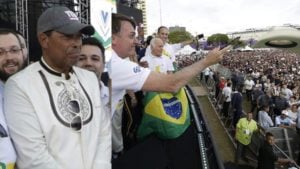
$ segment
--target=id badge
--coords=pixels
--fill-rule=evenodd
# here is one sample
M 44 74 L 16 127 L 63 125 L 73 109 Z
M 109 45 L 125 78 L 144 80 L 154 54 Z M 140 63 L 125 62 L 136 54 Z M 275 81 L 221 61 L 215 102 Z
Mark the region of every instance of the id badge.
M 249 135 L 250 134 L 250 130 L 248 129 L 246 129 L 245 132 L 246 135 Z

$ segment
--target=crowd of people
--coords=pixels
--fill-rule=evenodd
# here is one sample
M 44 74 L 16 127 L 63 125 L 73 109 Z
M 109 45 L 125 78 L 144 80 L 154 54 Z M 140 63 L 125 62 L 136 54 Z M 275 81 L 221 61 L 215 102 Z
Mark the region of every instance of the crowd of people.
M 241 145 L 242 141 L 240 135 L 245 135 L 244 139 L 250 136 L 250 140 L 253 131 L 250 126 L 250 120 L 247 124 L 247 127 L 243 127 L 245 131 L 241 132 L 243 134 L 238 134 L 245 111 L 250 112 L 253 116 L 253 121 L 265 131 L 273 127 L 289 128 L 295 131 L 299 132 L 300 125 L 299 84 L 300 70 L 298 65 L 299 55 L 285 50 L 271 49 L 257 50 L 244 52 L 236 51 L 231 51 L 225 54 L 224 58 L 220 64 L 222 65 L 220 70 L 206 68 L 201 74 L 206 84 L 208 78 L 215 82 L 215 94 L 214 98 L 218 100 L 218 104 L 222 104 L 220 114 L 225 118 L 232 118 L 232 127 L 235 128 L 236 133 L 235 137 L 237 141 L 238 148 L 236 158 L 240 157 L 243 151 L 239 148 L 250 144 L 250 142 Z M 223 67 L 232 72 L 225 77 L 222 73 Z M 243 102 L 250 105 L 249 110 L 245 110 Z M 279 162 L 293 162 L 293 160 L 279 160 Z M 269 139 L 274 136 L 270 133 L 265 136 Z M 259 165 L 264 166 L 263 159 Z M 277 156 L 273 162 L 279 158 Z M 236 162 L 240 161 L 237 158 Z
M 299 56 L 296 54 L 281 50 L 266 50 L 262 51 L 258 50 L 257 51 L 245 52 L 230 52 L 226 54 L 222 63 L 223 65 L 231 70 L 232 74 L 229 78 L 232 85 L 233 90 L 237 90 L 239 87 L 243 87 L 243 89 L 246 94 L 246 100 L 251 102 L 251 110 L 255 115 L 255 119 L 259 121 L 260 124 L 271 124 L 262 126 L 266 128 L 272 126 L 279 126 L 283 124 L 287 125 L 291 127 L 298 128 L 296 125 L 297 114 L 299 105 L 299 89 L 300 71 L 298 64 Z M 262 120 L 267 118 L 258 118 L 264 116 L 258 112 L 269 112 L 273 120 L 275 125 L 272 125 L 271 121 L 267 122 Z M 281 122 L 284 116 L 286 116 L 291 120 L 285 120 L 287 123 Z
M 73 168 L 102 169 L 111 168 L 111 158 L 117 158 L 124 153 L 122 130 L 122 110 L 124 94 L 140 90 L 176 93 L 194 77 L 205 68 L 221 61 L 228 48 L 222 49 L 216 48 L 207 53 L 206 58 L 195 63 L 177 72 L 172 72 L 175 59 L 174 53 L 175 47 L 179 48 L 190 42 L 173 45 L 167 43 L 169 29 L 163 26 L 158 29 L 158 38 L 153 38 L 148 49 L 145 53 L 154 57 L 161 57 L 165 55 L 166 64 L 169 65 L 168 74 L 163 73 L 164 65 L 154 66 L 148 63 L 149 68 L 144 68 L 126 58 L 135 55 L 135 48 L 138 42 L 136 37 L 134 20 L 124 15 L 118 14 L 112 14 L 112 56 L 109 65 L 108 73 L 110 78 L 107 83 L 107 87 L 100 81 L 105 58 L 103 45 L 96 39 L 90 36 L 96 32 L 91 25 L 81 24 L 76 14 L 66 7 L 57 6 L 46 9 L 38 19 L 36 35 L 42 50 L 41 60 L 27 66 L 29 56 L 26 45 L 16 31 L 0 28 L 0 61 L 1 67 L 0 71 L 1 85 L 1 105 L 0 132 L 1 136 L 0 149 L 0 158 L 1 166 L 9 169 L 18 168 L 38 168 Z M 168 166 L 176 169 L 176 160 Z M 173 116 L 177 116 L 172 112 Z
M 181 119 L 185 125 L 179 134 L 170 135 L 172 143 L 166 141 L 166 146 L 173 150 L 168 153 L 171 159 L 177 159 L 175 142 L 179 143 L 183 141 L 180 137 L 191 130 L 189 115 L 185 114 L 184 119 L 179 116 L 185 113 L 177 112 L 185 105 L 177 103 L 186 98 L 183 88 L 189 81 L 201 72 L 206 82 L 212 77 L 216 82 L 216 96 L 223 94 L 224 98 L 222 114 L 226 117 L 230 116 L 228 107 L 232 106 L 234 111 L 234 124 L 237 128 L 237 139 L 240 143 L 238 147 L 237 154 L 241 156 L 252 135 L 257 129 L 256 122 L 252 120 L 252 111 L 255 120 L 264 128 L 275 126 L 300 129 L 300 116 L 298 106 L 300 102 L 300 69 L 297 55 L 276 50 L 266 51 L 237 52 L 233 51 L 229 52 L 230 46 L 224 49 L 216 48 L 206 53 L 176 58 L 175 53 L 184 46 L 194 42 L 190 40 L 176 44 L 168 44 L 169 29 L 164 26 L 159 27 L 156 36 L 147 39 L 147 45 L 141 45 L 136 36 L 136 24 L 133 19 L 121 14 L 112 14 L 112 57 L 108 64 L 109 79 L 103 82 L 101 77 L 104 69 L 105 49 L 99 40 L 92 36 L 95 32 L 93 26 L 80 23 L 77 15 L 67 7 L 50 7 L 40 15 L 37 24 L 37 38 L 42 50 L 42 55 L 40 61 L 28 65 L 29 58 L 24 38 L 16 31 L 0 27 L 0 92 L 1 96 L 0 111 L 0 165 L 10 169 L 17 168 L 29 168 L 33 169 L 48 168 L 60 168 L 69 169 L 79 168 L 96 169 L 101 168 L 106 169 L 111 168 L 111 160 L 118 158 L 126 153 L 123 126 L 124 109 L 128 109 L 124 96 L 128 93 L 132 109 L 142 102 L 137 97 L 136 91 L 148 92 L 167 93 L 175 97 L 159 99 L 169 117 L 175 119 Z M 208 67 L 219 62 L 232 71 L 231 77 L 222 77 Z M 252 105 L 252 109 L 246 118 L 242 118 L 243 109 L 241 104 L 243 89 Z M 167 167 L 174 168 L 178 167 L 177 161 L 170 161 Z M 133 137 L 137 137 L 137 127 L 132 132 Z M 252 122 L 250 128 L 245 131 L 245 125 L 249 125 L 248 121 Z M 191 155 L 194 150 L 186 151 L 186 156 Z M 136 127 L 139 125 L 141 118 L 137 118 Z M 139 112 L 133 116 L 141 116 Z

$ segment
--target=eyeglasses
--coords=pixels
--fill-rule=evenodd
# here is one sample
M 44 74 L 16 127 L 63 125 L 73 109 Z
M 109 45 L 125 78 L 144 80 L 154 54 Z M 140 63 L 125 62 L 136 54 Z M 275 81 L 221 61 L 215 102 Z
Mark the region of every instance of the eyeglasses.
M 72 114 L 73 116 L 70 123 L 70 128 L 74 129 L 76 131 L 80 131 L 82 127 L 83 124 L 82 119 L 80 112 L 80 108 L 79 104 L 77 100 L 70 100 L 68 104 L 68 108 Z
M 21 53 L 19 52 L 23 49 L 21 48 L 13 48 L 9 50 L 1 49 L 0 50 L 0 57 L 2 57 L 8 54 L 8 53 L 12 55 L 17 55 Z

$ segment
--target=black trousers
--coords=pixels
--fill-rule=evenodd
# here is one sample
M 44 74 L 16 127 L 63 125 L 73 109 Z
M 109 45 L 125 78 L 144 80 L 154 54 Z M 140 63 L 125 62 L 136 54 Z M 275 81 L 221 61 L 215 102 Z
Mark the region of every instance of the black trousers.
M 241 159 L 245 160 L 243 159 L 246 159 L 245 153 L 247 148 L 248 148 L 248 145 L 245 145 L 241 144 L 238 140 L 237 143 L 237 148 L 235 156 L 235 161 L 237 164 L 239 160 Z
M 224 102 L 223 105 L 222 114 L 226 117 L 228 117 L 228 113 L 230 104 L 232 102 Z
M 253 90 L 246 90 L 247 101 L 248 100 L 249 101 L 253 100 L 251 99 L 252 95 L 251 97 L 252 91 Z

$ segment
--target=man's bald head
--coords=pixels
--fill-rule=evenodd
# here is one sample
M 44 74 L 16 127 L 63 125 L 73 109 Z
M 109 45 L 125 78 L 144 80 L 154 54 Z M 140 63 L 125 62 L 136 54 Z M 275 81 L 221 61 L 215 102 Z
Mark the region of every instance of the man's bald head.
M 153 55 L 159 57 L 162 55 L 164 43 L 163 42 L 160 38 L 153 38 L 150 43 L 151 49 L 152 56 Z

